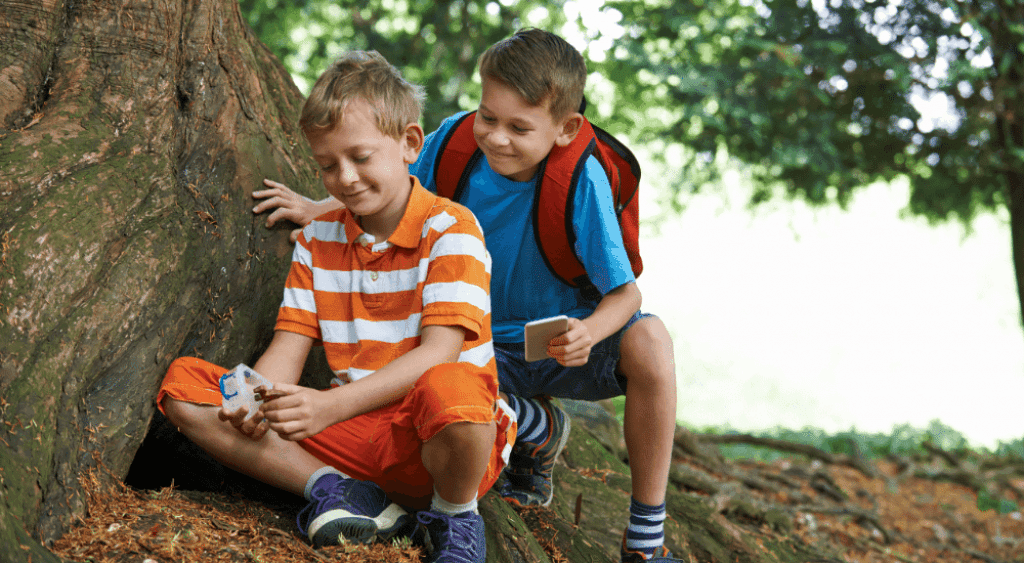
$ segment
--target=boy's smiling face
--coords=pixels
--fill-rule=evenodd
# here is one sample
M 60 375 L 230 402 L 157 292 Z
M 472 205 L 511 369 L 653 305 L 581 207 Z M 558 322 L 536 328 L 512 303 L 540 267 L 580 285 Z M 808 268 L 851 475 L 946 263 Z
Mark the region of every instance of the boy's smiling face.
M 327 192 L 341 202 L 360 219 L 364 231 L 382 240 L 391 234 L 404 214 L 411 186 L 408 165 L 415 161 L 423 140 L 423 131 L 416 123 L 409 124 L 400 138 L 396 139 L 381 132 L 377 125 L 371 105 L 361 98 L 353 98 L 346 104 L 341 122 L 332 129 L 312 132 L 307 135 L 314 157 L 319 166 Z
M 553 118 L 549 111 L 549 103 L 545 102 L 538 106 L 529 105 L 517 91 L 503 82 L 492 78 L 483 78 L 483 93 L 473 129 L 475 140 L 493 170 L 509 179 L 522 182 L 532 179 L 542 161 L 555 145 L 564 146 L 573 140 L 582 122 L 582 116 L 576 112 L 559 119 Z

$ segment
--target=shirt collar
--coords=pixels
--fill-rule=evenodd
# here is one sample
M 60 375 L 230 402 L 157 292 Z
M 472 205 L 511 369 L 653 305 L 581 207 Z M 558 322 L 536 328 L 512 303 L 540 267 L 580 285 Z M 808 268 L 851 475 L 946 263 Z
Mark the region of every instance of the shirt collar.
M 413 184 L 405 212 L 402 217 L 397 228 L 387 240 L 391 244 L 405 248 L 415 248 L 419 245 L 422 234 L 422 230 L 436 197 L 422 186 L 416 176 L 410 175 Z M 361 236 L 366 234 L 359 225 L 356 217 L 349 212 L 345 218 L 345 226 L 346 240 L 354 242 L 359 241 Z

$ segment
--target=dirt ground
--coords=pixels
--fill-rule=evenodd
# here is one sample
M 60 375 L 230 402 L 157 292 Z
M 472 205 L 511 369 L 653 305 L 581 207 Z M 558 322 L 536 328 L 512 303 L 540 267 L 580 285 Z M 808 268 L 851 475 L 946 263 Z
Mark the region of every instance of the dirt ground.
M 952 481 L 969 479 L 938 473 L 922 477 L 920 465 L 914 469 L 900 461 L 876 461 L 874 478 L 853 467 L 823 463 L 796 456 L 770 463 L 733 461 L 736 470 L 789 484 L 788 489 L 755 491 L 759 501 L 784 508 L 794 523 L 790 533 L 807 544 L 826 546 L 848 563 L 912 562 L 917 563 L 1024 563 L 1024 518 L 1019 511 L 978 510 L 978 494 L 967 484 Z M 302 506 L 292 497 L 265 497 L 253 502 L 252 494 L 226 494 L 169 489 L 137 490 L 90 475 L 85 479 L 90 501 L 88 513 L 50 549 L 57 555 L 76 562 L 103 563 L 164 563 L 191 561 L 292 563 L 316 561 L 418 562 L 419 550 L 407 543 L 394 546 L 312 548 L 296 531 L 295 515 Z M 745 524 L 755 533 L 779 534 L 764 524 L 753 520 Z M 1024 488 L 1024 478 L 1004 480 L 1010 490 Z M 743 514 L 729 516 L 742 523 Z
M 845 508 L 836 507 L 833 513 L 796 510 L 796 532 L 807 544 L 826 543 L 840 550 L 845 561 L 852 563 L 887 563 L 897 561 L 923 563 L 1024 562 L 1024 518 L 1019 510 L 1000 515 L 996 510 L 978 510 L 977 494 L 966 485 L 919 477 L 899 478 L 900 469 L 893 462 L 877 462 L 880 478 L 871 478 L 850 467 L 831 467 L 829 472 L 838 490 L 846 493 Z M 783 476 L 792 465 L 791 461 L 778 461 L 769 466 Z M 793 505 L 793 500 L 778 495 L 774 500 L 780 504 Z M 811 494 L 821 491 L 806 490 Z M 1017 486 L 1024 485 L 1024 479 Z

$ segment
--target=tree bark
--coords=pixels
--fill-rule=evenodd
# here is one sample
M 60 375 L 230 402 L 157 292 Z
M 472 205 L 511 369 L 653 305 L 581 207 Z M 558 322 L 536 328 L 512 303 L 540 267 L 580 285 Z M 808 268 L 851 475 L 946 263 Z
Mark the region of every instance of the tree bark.
M 1020 317 L 1019 321 L 1024 325 L 1024 175 L 1018 174 L 1007 174 L 1008 196 L 1008 207 L 1010 218 L 1011 251 L 1016 281 Z
M 53 560 L 42 545 L 57 537 L 84 505 L 76 476 L 99 461 L 123 477 L 143 438 L 155 408 L 155 392 L 167 366 L 177 355 L 197 355 L 222 363 L 252 361 L 270 335 L 291 250 L 286 228 L 271 233 L 251 211 L 251 193 L 266 176 L 297 186 L 316 186 L 307 147 L 295 125 L 302 98 L 284 69 L 251 33 L 233 0 L 83 2 L 0 0 L 0 424 L 0 560 Z
M 1010 217 L 1011 249 L 1017 286 L 1020 321 L 1024 324 L 1024 120 L 1021 115 L 1020 107 L 1024 99 L 1024 62 L 1020 58 L 1020 48 L 1024 33 L 1012 23 L 1019 22 L 1024 15 L 1024 2 L 1008 2 L 998 6 L 998 12 L 988 15 L 985 29 L 989 30 L 995 74 L 993 89 L 997 94 L 994 103 L 996 116 L 992 142 L 999 165 L 1003 172 L 1007 204 Z

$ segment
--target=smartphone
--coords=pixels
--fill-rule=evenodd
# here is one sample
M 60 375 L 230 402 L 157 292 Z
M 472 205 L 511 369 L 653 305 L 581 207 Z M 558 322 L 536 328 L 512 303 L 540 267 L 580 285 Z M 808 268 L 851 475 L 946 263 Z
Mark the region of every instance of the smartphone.
M 569 325 L 569 319 L 565 314 L 532 321 L 526 324 L 524 328 L 525 352 L 525 359 L 529 362 L 550 358 L 547 348 L 551 339 L 568 331 Z

